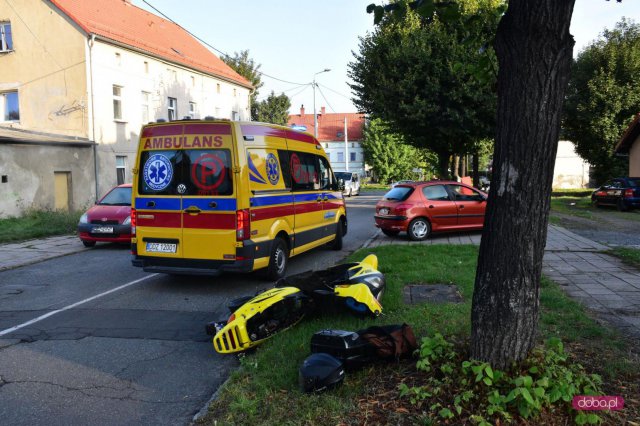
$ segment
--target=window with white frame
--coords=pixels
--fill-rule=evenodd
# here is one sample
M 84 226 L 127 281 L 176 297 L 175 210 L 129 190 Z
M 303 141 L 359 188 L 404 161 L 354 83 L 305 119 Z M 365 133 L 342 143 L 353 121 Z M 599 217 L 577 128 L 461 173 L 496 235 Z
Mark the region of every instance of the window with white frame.
M 150 120 L 150 104 L 149 106 L 150 98 L 150 93 L 142 90 L 141 95 L 141 122 L 144 124 L 149 122 Z
M 344 152 L 337 152 L 337 162 L 344 162 Z
M 189 117 L 193 119 L 197 118 L 197 104 L 194 102 L 189 102 Z
M 177 100 L 176 98 L 168 97 L 168 119 L 169 121 L 176 120 L 178 111 L 177 108 Z
M 216 118 L 220 118 L 221 117 L 220 113 L 220 109 L 219 107 L 215 107 L 215 116 Z
M 220 94 L 221 92 L 221 86 L 218 82 L 216 85 L 216 93 Z
M 144 61 L 144 70 L 145 74 L 148 74 L 149 72 L 149 63 L 146 61 Z
M 117 67 L 121 66 L 121 54 L 117 52 L 115 54 L 115 63 Z
M 114 120 L 122 120 L 122 86 L 113 85 L 113 112 Z
M 5 51 L 13 51 L 13 44 L 11 26 L 10 22 L 0 22 L 0 52 Z
M 356 153 L 354 152 L 350 152 L 350 161 L 355 162 L 356 160 Z
M 239 118 L 239 113 L 236 111 L 232 111 L 232 120 L 238 120 Z
M 3 121 L 19 121 L 20 117 L 19 110 L 19 99 L 17 90 L 8 92 L 0 93 L 0 116 Z
M 125 183 L 126 175 L 126 161 L 127 157 L 125 156 L 116 156 L 116 169 L 117 185 L 121 185 Z

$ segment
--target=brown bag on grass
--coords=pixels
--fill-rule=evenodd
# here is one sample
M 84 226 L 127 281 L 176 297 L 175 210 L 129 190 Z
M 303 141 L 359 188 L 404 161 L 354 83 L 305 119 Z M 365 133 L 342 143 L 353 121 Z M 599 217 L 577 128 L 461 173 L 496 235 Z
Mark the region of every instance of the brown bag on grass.
M 418 347 L 414 334 L 411 327 L 405 323 L 401 325 L 373 326 L 357 332 L 360 336 L 366 340 L 373 346 L 378 357 L 387 360 L 393 359 L 398 360 L 401 358 L 410 357 Z

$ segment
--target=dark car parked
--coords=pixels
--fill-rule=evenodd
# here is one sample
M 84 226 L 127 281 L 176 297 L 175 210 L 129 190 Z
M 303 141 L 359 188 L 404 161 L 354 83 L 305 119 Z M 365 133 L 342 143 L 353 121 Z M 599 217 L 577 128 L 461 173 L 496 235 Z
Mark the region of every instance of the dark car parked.
M 619 211 L 626 211 L 630 209 L 640 207 L 640 178 L 636 177 L 621 177 L 612 179 L 594 191 L 591 196 L 592 201 L 597 207 L 608 205 L 617 207 Z
M 418 241 L 427 238 L 432 232 L 462 230 L 479 230 L 483 228 L 486 205 L 487 194 L 470 186 L 453 181 L 431 181 L 399 184 L 389 191 L 376 205 L 375 223 L 387 236 L 394 236 L 406 231 L 410 239 Z

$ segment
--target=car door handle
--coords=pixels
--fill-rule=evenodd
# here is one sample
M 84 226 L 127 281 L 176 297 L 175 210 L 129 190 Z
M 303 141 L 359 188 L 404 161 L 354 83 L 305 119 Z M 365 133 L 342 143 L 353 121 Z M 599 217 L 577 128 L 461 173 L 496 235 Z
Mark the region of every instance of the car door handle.
M 317 202 L 322 202 L 322 197 L 318 197 L 317 200 Z
M 323 198 L 323 201 L 326 202 L 330 199 L 326 196 L 326 197 Z
M 428 208 L 433 209 L 434 207 L 434 205 L 429 205 Z
M 464 205 L 460 205 L 459 208 L 460 209 L 464 209 L 465 206 Z
M 210 206 L 208 207 L 215 208 L 217 207 L 217 203 L 213 201 L 208 204 Z
M 155 201 L 148 201 L 146 204 L 147 207 L 155 207 L 156 204 Z
M 198 214 L 202 211 L 197 207 L 195 206 L 191 206 L 184 210 L 185 213 L 192 214 Z

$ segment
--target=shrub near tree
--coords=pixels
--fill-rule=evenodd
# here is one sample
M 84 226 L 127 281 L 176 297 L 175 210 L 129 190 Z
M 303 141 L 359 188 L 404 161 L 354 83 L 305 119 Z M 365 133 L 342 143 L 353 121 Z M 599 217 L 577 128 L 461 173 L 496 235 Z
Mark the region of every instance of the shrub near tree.
M 371 166 L 379 182 L 384 183 L 405 179 L 413 174 L 412 169 L 422 165 L 421 156 L 419 150 L 405 143 L 404 139 L 399 135 L 394 133 L 379 119 L 375 119 L 368 122 L 364 129 L 362 145 L 366 163 Z
M 564 108 L 563 127 L 566 138 L 574 142 L 577 153 L 593 166 L 595 179 L 599 183 L 604 183 L 608 178 L 627 174 L 627 159 L 616 157 L 614 149 L 624 131 L 635 115 L 640 112 L 640 25 L 624 19 L 611 30 L 605 30 L 600 38 L 584 49 L 574 61 Z

